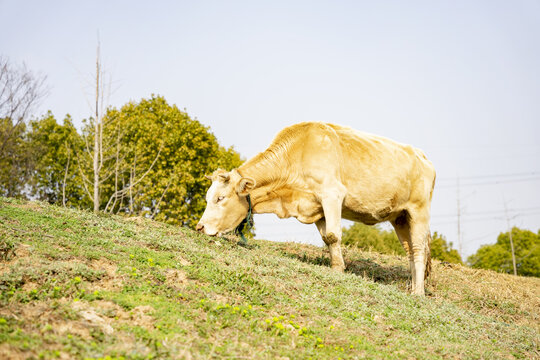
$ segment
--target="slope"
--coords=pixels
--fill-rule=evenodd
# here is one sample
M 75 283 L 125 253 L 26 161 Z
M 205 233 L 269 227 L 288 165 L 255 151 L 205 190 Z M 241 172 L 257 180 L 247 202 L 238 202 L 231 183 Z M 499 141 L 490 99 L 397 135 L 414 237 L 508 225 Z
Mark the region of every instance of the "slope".
M 436 263 L 428 297 L 419 299 L 406 293 L 407 273 L 404 259 L 350 250 L 345 253 L 349 270 L 346 274 L 333 273 L 327 266 L 324 250 L 313 246 L 255 241 L 248 247 L 239 247 L 234 240 L 209 238 L 189 230 L 137 218 L 128 219 L 50 206 L 43 203 L 0 198 L 0 358 L 34 358 L 137 359 L 160 358 L 183 359 L 243 358 L 250 359 L 338 359 L 375 358 L 379 359 L 498 358 L 538 358 L 540 281 Z

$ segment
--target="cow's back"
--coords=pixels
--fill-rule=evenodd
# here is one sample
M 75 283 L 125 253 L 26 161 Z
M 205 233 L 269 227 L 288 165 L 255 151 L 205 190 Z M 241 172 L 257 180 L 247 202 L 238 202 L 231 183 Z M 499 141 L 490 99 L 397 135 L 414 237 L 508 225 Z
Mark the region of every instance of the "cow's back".
M 399 143 L 390 139 L 358 131 L 350 128 L 332 124 L 327 124 L 337 135 L 342 156 L 341 169 L 341 180 L 347 188 L 348 193 L 344 202 L 344 217 L 371 223 L 387 220 L 387 217 L 394 213 L 398 213 L 413 201 L 422 202 L 429 201 L 435 175 L 432 164 L 426 157 L 422 151 L 409 145 Z
M 278 133 L 268 148 L 241 166 L 238 170 L 256 173 L 260 187 L 271 184 L 273 189 L 284 187 L 291 193 L 290 200 L 281 199 L 287 203 L 302 200 L 306 205 L 301 208 L 320 208 L 316 200 L 322 191 L 326 191 L 337 183 L 344 185 L 346 193 L 343 204 L 343 218 L 370 224 L 388 220 L 390 215 L 398 213 L 413 201 L 420 203 L 428 201 L 433 184 L 434 176 L 434 168 L 419 149 L 382 137 L 358 131 L 348 127 L 318 122 L 304 122 L 287 127 Z

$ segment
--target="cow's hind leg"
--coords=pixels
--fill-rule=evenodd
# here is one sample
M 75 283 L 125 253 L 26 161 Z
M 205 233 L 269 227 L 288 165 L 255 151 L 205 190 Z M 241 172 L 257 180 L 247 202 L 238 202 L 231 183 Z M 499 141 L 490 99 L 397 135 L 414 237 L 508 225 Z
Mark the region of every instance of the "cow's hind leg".
M 427 254 L 426 247 L 430 245 L 428 244 L 429 234 L 429 226 L 428 221 L 423 216 L 419 216 L 411 220 L 411 240 L 414 260 L 415 274 L 416 275 L 415 282 L 415 287 L 413 293 L 417 295 L 424 295 L 425 291 L 424 287 L 425 281 L 425 274 L 427 267 Z
M 343 272 L 345 269 L 345 263 L 343 260 L 343 256 L 341 252 L 341 230 L 339 236 L 339 241 L 334 232 L 327 233 L 328 226 L 325 218 L 322 218 L 315 223 L 324 242 L 327 245 L 330 252 L 330 262 L 332 269 L 338 271 Z
M 422 212 L 405 212 L 391 222 L 409 259 L 412 278 L 411 283 L 411 290 L 413 294 L 420 295 L 424 295 L 425 291 L 424 287 L 426 278 L 429 274 L 431 266 L 429 249 L 431 236 L 429 226 L 429 216 Z
M 398 218 L 391 222 L 400 241 L 405 251 L 406 255 L 409 260 L 409 265 L 411 273 L 411 290 L 414 294 L 415 290 L 415 281 L 416 277 L 415 273 L 414 258 L 413 256 L 411 239 L 409 221 L 407 212 L 403 212 Z

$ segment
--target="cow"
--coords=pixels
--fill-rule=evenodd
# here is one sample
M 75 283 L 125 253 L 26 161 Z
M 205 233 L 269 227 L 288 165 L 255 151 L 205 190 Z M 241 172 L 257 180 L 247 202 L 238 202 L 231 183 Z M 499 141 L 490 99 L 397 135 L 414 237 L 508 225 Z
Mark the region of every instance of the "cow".
M 216 170 L 209 178 L 212 183 L 206 194 L 207 207 L 195 229 L 211 236 L 219 236 L 236 228 L 251 210 L 256 214 L 273 213 L 280 218 L 294 217 L 304 224 L 315 224 L 324 242 L 328 246 L 332 269 L 343 273 L 345 266 L 341 249 L 342 228 L 341 223 L 342 218 L 370 225 L 386 221 L 391 223 L 408 257 L 412 279 L 411 290 L 414 295 L 425 295 L 424 282 L 430 271 L 430 206 L 436 177 L 434 167 L 421 150 L 386 138 L 358 131 L 351 128 L 329 123 L 305 122 L 287 127 L 278 133 L 268 148 L 232 171 Z

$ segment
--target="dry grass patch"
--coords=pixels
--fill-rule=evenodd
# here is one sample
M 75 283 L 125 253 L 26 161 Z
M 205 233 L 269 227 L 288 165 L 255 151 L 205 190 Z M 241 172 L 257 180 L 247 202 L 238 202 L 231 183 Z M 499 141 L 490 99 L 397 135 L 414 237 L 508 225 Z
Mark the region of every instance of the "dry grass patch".
M 477 311 L 484 314 L 498 318 L 507 323 L 521 324 L 533 327 L 540 331 L 540 279 L 536 278 L 516 276 L 498 273 L 488 270 L 474 269 L 459 265 L 442 263 L 435 260 L 434 265 L 433 278 L 430 284 L 430 290 L 434 297 L 452 301 L 461 307 Z
M 474 269 L 458 264 L 451 264 L 434 260 L 432 262 L 433 270 L 426 286 L 428 296 L 443 301 L 450 301 L 464 309 L 470 310 L 499 319 L 504 322 L 530 326 L 540 332 L 540 278 L 535 278 L 509 275 L 487 270 Z M 408 268 L 408 261 L 403 257 L 362 251 L 349 247 L 344 249 L 344 256 L 347 267 L 346 271 L 378 283 L 389 284 L 396 286 L 403 291 L 407 291 L 410 286 L 410 274 Z M 274 245 L 286 255 L 307 263 L 325 266 L 329 266 L 327 249 L 314 246 L 294 243 L 279 243 Z
M 12 266 L 18 263 L 31 256 L 31 246 L 23 243 L 16 244 L 12 244 L 9 246 L 5 246 L 6 248 L 2 257 L 3 261 L 0 261 L 0 275 L 2 275 L 9 271 Z
M 174 289 L 178 290 L 183 288 L 188 282 L 187 274 L 183 271 L 178 269 L 169 269 L 165 270 L 165 277 L 166 279 L 165 284 Z

